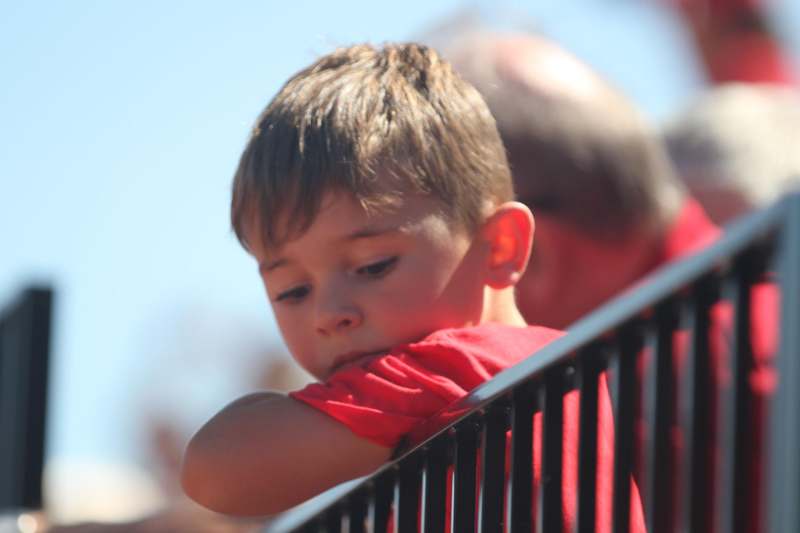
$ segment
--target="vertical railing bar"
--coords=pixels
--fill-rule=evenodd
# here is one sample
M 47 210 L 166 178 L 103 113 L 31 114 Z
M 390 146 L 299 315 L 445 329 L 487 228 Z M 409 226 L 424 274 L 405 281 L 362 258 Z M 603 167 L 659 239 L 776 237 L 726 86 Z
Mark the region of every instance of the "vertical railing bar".
M 600 359 L 605 357 L 601 347 L 597 344 L 592 344 L 580 352 L 578 357 L 577 378 L 580 388 L 579 457 L 577 521 L 576 532 L 581 533 L 591 533 L 595 531 L 596 521 L 597 461 L 598 399 L 598 384 L 599 374 L 605 362 Z
M 324 525 L 324 531 L 327 533 L 341 533 L 342 529 L 342 513 L 340 504 L 334 505 L 326 511 L 323 521 Z
M 456 428 L 456 440 L 452 496 L 453 502 L 451 508 L 451 531 L 461 533 L 471 533 L 475 531 L 476 468 L 477 446 L 477 425 L 472 419 L 467 419 Z
M 347 533 L 365 533 L 366 503 L 363 492 L 359 492 L 350 496 L 347 503 Z
M 693 460 L 693 451 L 695 420 L 694 406 L 696 393 L 695 388 L 696 357 L 693 350 L 689 349 L 683 357 L 683 361 L 679 369 L 680 409 L 680 416 L 681 455 L 680 459 L 681 473 L 677 493 L 682 495 L 679 510 L 678 530 L 684 532 L 699 533 L 691 528 L 691 514 L 692 510 L 691 493 L 693 468 L 699 467 Z M 688 295 L 686 300 L 681 302 L 681 329 L 688 330 L 691 336 L 695 337 L 697 299 L 695 295 Z
M 545 385 L 540 391 L 540 403 L 543 407 L 543 423 L 541 479 L 539 512 L 540 531 L 548 533 L 560 533 L 563 528 L 563 522 L 561 501 L 562 497 L 562 457 L 563 435 L 563 377 L 564 366 L 554 368 L 548 373 L 545 379 Z
M 446 512 L 446 488 L 448 464 L 446 447 L 448 435 L 446 434 L 433 440 L 429 445 L 425 454 L 425 464 L 423 474 L 422 499 L 422 532 L 427 533 L 439 533 L 444 532 Z
M 537 398 L 535 384 L 528 383 L 515 389 L 512 395 L 511 416 L 511 462 L 509 478 L 509 516 L 508 520 L 510 533 L 531 533 L 533 526 L 532 518 L 533 494 L 533 414 L 537 407 Z
M 310 520 L 292 529 L 290 533 L 318 533 L 317 525 L 315 520 Z M 270 531 L 268 527 L 266 531 Z
M 370 533 L 386 533 L 389 521 L 393 483 L 391 478 L 388 474 L 383 474 L 374 480 L 368 506 L 368 524 Z
M 733 321 L 729 347 L 729 367 L 732 373 L 731 386 L 723 388 L 720 394 L 722 417 L 720 431 L 721 441 L 727 445 L 722 448 L 721 468 L 716 478 L 717 485 L 715 492 L 718 496 L 717 521 L 719 531 L 737 533 L 745 531 L 748 522 L 747 511 L 749 507 L 747 474 L 750 461 L 759 459 L 751 456 L 749 419 L 749 391 L 748 378 L 753 367 L 753 356 L 750 341 L 750 292 L 753 276 L 746 253 L 735 260 L 731 274 L 724 282 L 724 294 L 733 307 Z M 751 502 L 760 499 L 760 495 L 750 494 Z
M 618 329 L 618 351 L 613 360 L 617 378 L 615 382 L 616 392 L 613 396 L 615 403 L 614 409 L 615 419 L 614 486 L 613 491 L 613 533 L 628 533 L 630 525 L 631 480 L 633 469 L 633 458 L 636 453 L 636 447 L 634 441 L 634 390 L 636 375 L 636 358 L 641 346 L 639 333 L 633 325 L 627 324 Z
M 770 428 L 770 454 L 768 496 L 764 501 L 769 502 L 768 532 L 773 533 L 788 533 L 800 530 L 800 459 L 798 452 L 800 448 L 800 350 L 800 261 L 800 194 L 794 194 L 785 204 L 786 213 L 779 232 L 777 267 L 781 287 L 780 342 L 776 365 L 779 378 L 778 386 L 773 399 Z
M 399 533 L 418 533 L 419 512 L 420 470 L 420 453 L 414 453 L 399 462 L 395 485 L 394 502 L 394 532 Z
M 672 443 L 672 432 L 673 424 L 676 419 L 676 381 L 674 372 L 673 339 L 676 327 L 675 305 L 673 301 L 669 300 L 656 307 L 651 332 L 653 352 L 653 360 L 648 366 L 648 387 L 646 387 L 646 411 L 645 418 L 648 430 L 646 441 L 648 448 L 643 488 L 647 527 L 651 533 L 670 533 L 674 531 L 675 517 L 675 467 L 677 462 Z
M 486 410 L 481 438 L 481 469 L 478 528 L 480 533 L 503 533 L 505 517 L 503 512 L 504 496 L 506 432 L 508 425 L 508 414 L 505 400 L 495 400 Z
M 688 327 L 690 335 L 690 350 L 684 362 L 684 372 L 681 395 L 681 426 L 684 436 L 684 442 L 682 518 L 681 530 L 690 533 L 705 533 L 709 530 L 713 511 L 709 475 L 713 470 L 711 449 L 712 433 L 710 426 L 712 422 L 710 401 L 712 385 L 710 377 L 709 344 L 709 309 L 712 296 L 712 281 L 708 276 L 696 282 L 688 302 Z

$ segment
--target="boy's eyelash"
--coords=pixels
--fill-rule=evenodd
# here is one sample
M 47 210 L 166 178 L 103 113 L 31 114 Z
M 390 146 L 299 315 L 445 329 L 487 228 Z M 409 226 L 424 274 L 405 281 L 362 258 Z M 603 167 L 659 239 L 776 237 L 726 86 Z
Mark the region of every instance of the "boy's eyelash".
M 360 267 L 355 271 L 358 275 L 373 279 L 378 279 L 388 274 L 397 262 L 399 258 L 395 256 Z M 311 289 L 306 285 L 301 285 L 282 292 L 277 294 L 274 300 L 275 302 L 296 303 L 300 301 L 308 295 Z
M 399 258 L 396 255 L 383 260 L 360 267 L 356 271 L 357 274 L 373 278 L 378 278 L 388 274 L 397 262 Z
M 280 293 L 275 297 L 275 302 L 295 302 L 299 301 L 307 295 L 310 291 L 309 287 L 305 286 L 299 286 Z

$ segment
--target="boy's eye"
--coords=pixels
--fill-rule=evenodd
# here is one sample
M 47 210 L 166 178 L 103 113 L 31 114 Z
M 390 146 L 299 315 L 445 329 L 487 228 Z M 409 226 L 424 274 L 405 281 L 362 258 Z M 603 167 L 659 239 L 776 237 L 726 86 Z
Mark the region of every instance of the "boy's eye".
M 275 297 L 275 301 L 280 302 L 284 302 L 295 303 L 301 301 L 310 292 L 310 288 L 307 286 L 299 286 L 280 293 Z
M 372 278 L 378 278 L 388 274 L 398 261 L 398 257 L 394 256 L 380 261 L 363 266 L 357 269 L 356 274 Z

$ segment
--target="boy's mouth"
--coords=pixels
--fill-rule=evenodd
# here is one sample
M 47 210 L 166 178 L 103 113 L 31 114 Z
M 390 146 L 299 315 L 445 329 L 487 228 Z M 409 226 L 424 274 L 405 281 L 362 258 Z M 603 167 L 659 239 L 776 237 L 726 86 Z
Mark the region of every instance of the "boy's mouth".
M 342 354 L 336 357 L 329 373 L 330 376 L 343 369 L 350 366 L 356 365 L 361 362 L 379 355 L 388 353 L 388 350 L 383 349 L 372 351 L 355 351 Z

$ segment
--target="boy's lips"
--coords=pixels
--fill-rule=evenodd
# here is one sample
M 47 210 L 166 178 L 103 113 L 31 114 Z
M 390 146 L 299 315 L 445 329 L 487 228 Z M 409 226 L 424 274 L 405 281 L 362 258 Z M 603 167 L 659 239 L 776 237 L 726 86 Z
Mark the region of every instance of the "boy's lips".
M 388 350 L 382 349 L 371 351 L 359 351 L 347 352 L 336 357 L 329 373 L 329 376 L 348 366 L 351 366 L 363 360 L 382 354 L 388 353 Z

